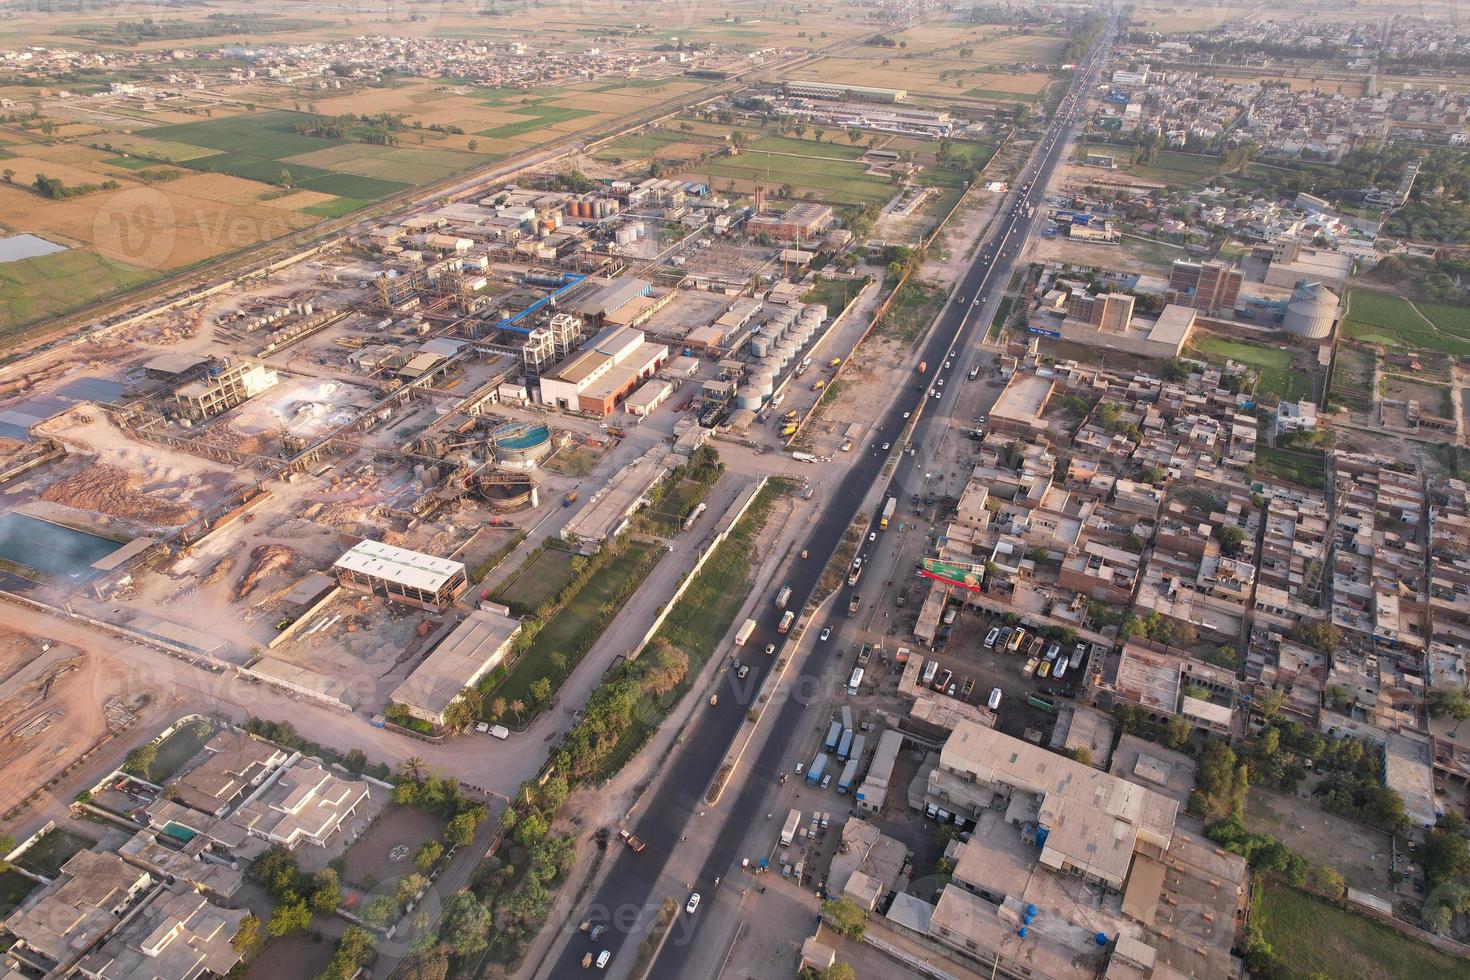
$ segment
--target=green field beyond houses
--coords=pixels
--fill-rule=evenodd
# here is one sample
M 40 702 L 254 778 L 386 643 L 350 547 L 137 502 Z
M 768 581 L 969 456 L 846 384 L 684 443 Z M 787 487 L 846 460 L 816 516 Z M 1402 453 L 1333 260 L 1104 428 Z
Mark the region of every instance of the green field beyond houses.
M 401 145 L 393 146 L 364 143 L 357 139 L 305 135 L 297 131 L 297 125 L 318 123 L 325 118 L 309 113 L 282 110 L 250 113 L 228 118 L 156 127 L 143 132 L 151 139 L 216 151 L 177 161 L 182 165 L 200 171 L 221 173 L 271 184 L 289 183 L 293 188 L 331 194 L 360 206 L 423 183 L 430 182 L 493 160 L 495 154 L 414 145 L 414 130 L 401 130 Z M 351 208 L 330 209 L 340 213 Z
M 1470 310 L 1443 304 L 1408 300 L 1391 294 L 1367 289 L 1352 289 L 1348 297 L 1348 312 L 1342 327 L 1343 336 L 1366 343 L 1401 348 L 1437 351 L 1454 356 L 1470 355 Z
M 1220 362 L 1228 359 L 1244 364 L 1256 371 L 1258 379 L 1257 394 L 1287 401 L 1297 401 L 1312 394 L 1312 380 L 1305 374 L 1290 368 L 1293 356 L 1290 351 L 1219 337 L 1207 336 L 1192 341 L 1194 349 L 1210 360 Z
M 1358 980 L 1465 980 L 1470 977 L 1470 962 L 1447 955 L 1396 930 L 1317 897 L 1274 882 L 1257 887 L 1252 907 L 1252 922 L 1272 948 L 1277 969 L 1269 975 L 1299 980 L 1317 977 L 1350 978 Z

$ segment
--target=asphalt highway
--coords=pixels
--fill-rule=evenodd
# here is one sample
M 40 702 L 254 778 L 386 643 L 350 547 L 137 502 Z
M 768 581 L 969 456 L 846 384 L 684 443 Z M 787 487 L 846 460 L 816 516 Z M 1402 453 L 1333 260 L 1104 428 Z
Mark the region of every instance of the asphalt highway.
M 981 355 L 979 345 L 992 320 L 996 296 L 1004 290 L 1017 258 L 1036 222 L 1035 209 L 1044 199 L 1044 190 L 1068 142 L 1067 138 L 1114 31 L 1110 24 L 1079 69 L 1052 125 L 1034 151 L 986 237 L 919 355 L 929 367 L 899 394 L 882 424 L 873 428 L 872 445 L 889 442 L 899 457 L 884 497 L 923 493 L 925 446 L 948 425 L 947 410 L 954 398 L 945 398 L 939 380 L 963 379 Z M 702 707 L 681 745 L 665 762 L 660 784 L 629 829 L 647 843 L 637 855 L 613 842 L 609 873 L 582 917 L 612 925 L 595 946 L 610 950 L 615 961 L 633 954 L 628 935 L 639 933 L 666 896 L 655 891 L 674 844 L 704 806 L 702 796 L 742 724 L 753 697 L 775 660 L 760 653 L 768 643 L 783 644 L 776 628 L 782 612 L 770 601 L 760 604 L 756 630 L 743 646 L 752 671 L 741 681 L 730 670 L 721 674 L 717 705 Z M 820 512 L 805 546 L 810 559 L 796 562 L 783 583 L 793 589 L 789 608 L 802 610 L 812 595 L 822 571 L 870 491 L 881 482 L 890 453 L 861 452 Z M 719 806 L 733 813 L 756 815 L 775 779 L 791 739 L 772 736 L 754 758 L 749 757 Z M 700 927 L 712 917 L 708 913 L 695 916 L 692 936 L 687 925 L 681 934 L 687 941 L 668 945 L 653 965 L 651 977 L 686 978 Z M 725 834 L 708 854 L 695 889 L 712 893 L 714 876 L 726 874 L 736 860 L 742 834 Z M 774 732 L 793 735 L 805 726 L 805 699 L 788 698 L 775 707 Z M 568 943 L 551 976 L 578 977 L 586 943 Z M 841 656 L 840 643 L 816 643 L 805 668 L 808 675 L 825 676 L 830 656 Z M 912 457 L 902 451 L 906 441 L 920 447 Z M 672 895 L 682 907 L 687 894 Z

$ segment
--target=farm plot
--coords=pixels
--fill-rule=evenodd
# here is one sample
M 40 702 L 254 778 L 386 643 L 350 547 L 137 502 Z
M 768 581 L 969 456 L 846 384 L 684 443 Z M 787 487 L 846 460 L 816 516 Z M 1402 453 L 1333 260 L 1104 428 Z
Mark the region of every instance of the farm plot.
M 1373 377 L 1375 365 L 1375 355 L 1371 350 L 1351 344 L 1338 344 L 1331 382 L 1330 397 L 1356 412 L 1367 413 L 1372 410 L 1373 398 Z
M 377 200 L 413 186 L 408 182 L 367 176 L 287 161 L 333 147 L 354 146 L 360 150 L 368 148 L 343 139 L 306 136 L 295 131 L 296 124 L 321 118 L 314 115 L 283 110 L 239 115 L 222 119 L 160 127 L 145 132 L 152 137 L 214 149 L 217 153 L 184 161 L 184 165 L 197 170 L 223 173 L 264 183 L 273 183 L 364 200 Z
M 395 181 L 410 177 L 418 183 L 436 181 L 494 159 L 490 154 L 465 152 L 456 150 L 406 146 L 390 147 L 359 144 L 341 146 L 335 146 L 288 158 L 282 162 L 294 166 L 298 164 L 365 177 Z
M 91 252 L 73 250 L 34 258 L 0 264 L 0 337 L 14 332 L 24 325 L 69 312 L 108 294 L 138 285 L 156 276 L 156 272 L 113 262 Z M 60 281 L 68 284 L 65 290 L 54 288 Z
M 1193 347 L 1208 360 L 1219 362 L 1233 360 L 1254 369 L 1257 375 L 1257 394 L 1272 395 L 1285 401 L 1296 401 L 1312 395 L 1312 381 L 1306 373 L 1292 369 L 1293 355 L 1291 351 L 1265 347 L 1260 345 L 1218 337 L 1200 337 L 1193 342 Z
M 1436 351 L 1456 357 L 1470 354 L 1470 310 L 1430 302 L 1415 302 L 1387 293 L 1360 288 L 1349 291 L 1347 312 L 1342 329 L 1343 335 L 1361 342 L 1386 346 Z

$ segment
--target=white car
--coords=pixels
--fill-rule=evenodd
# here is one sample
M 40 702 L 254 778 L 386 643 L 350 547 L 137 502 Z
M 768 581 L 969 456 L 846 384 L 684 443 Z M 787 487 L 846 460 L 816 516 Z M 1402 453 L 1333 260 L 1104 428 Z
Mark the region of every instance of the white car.
M 869 542 L 876 542 L 876 531 L 870 531 L 869 538 L 868 537 Z
M 827 641 L 830 637 L 831 631 L 831 627 L 824 627 L 818 638 L 822 641 Z
M 765 654 L 769 656 L 774 654 L 775 648 L 775 643 L 768 643 L 765 648 Z
M 933 386 L 929 391 L 929 393 L 931 397 L 935 396 L 936 392 L 936 390 Z
M 902 415 L 903 420 L 908 420 L 912 414 L 908 411 L 905 411 Z
M 686 904 L 685 909 L 686 913 L 691 914 L 695 913 L 700 903 L 700 897 L 699 893 L 693 893 Z
M 1001 704 L 1002 696 L 1002 690 L 998 687 L 991 690 L 987 704 L 991 711 L 997 710 Z
M 939 399 L 941 396 L 940 392 L 936 391 L 933 396 L 935 399 Z
M 749 673 L 749 665 L 741 665 L 737 673 L 737 677 L 740 679 L 744 679 Z
M 611 950 L 603 949 L 597 958 L 596 963 L 597 968 L 601 969 L 605 969 L 611 958 Z
M 992 627 L 989 631 L 985 639 L 984 644 L 985 648 L 993 648 L 999 636 L 999 627 Z
M 883 442 L 881 447 L 882 451 L 889 451 L 890 447 L 890 442 Z
M 947 369 L 951 367 L 951 363 L 948 359 L 944 363 L 944 368 Z

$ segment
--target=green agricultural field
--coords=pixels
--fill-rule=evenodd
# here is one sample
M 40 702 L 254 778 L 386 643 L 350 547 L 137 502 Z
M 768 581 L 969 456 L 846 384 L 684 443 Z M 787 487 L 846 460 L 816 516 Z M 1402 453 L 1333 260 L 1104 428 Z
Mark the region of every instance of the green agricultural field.
M 43 318 L 61 315 L 115 292 L 141 284 L 157 277 L 158 273 L 117 263 L 91 252 L 69 250 L 43 256 L 0 264 L 0 321 L 11 326 L 0 332 L 11 334 L 19 332 L 18 324 L 32 323 Z M 66 283 L 66 289 L 56 288 L 57 283 Z
M 444 174 L 426 172 L 412 163 L 412 156 L 398 156 L 400 172 L 412 178 L 413 183 L 333 170 L 291 160 L 337 147 L 354 148 L 363 160 L 380 156 L 372 151 L 395 149 L 354 143 L 350 140 L 304 136 L 294 131 L 295 124 L 320 118 L 310 114 L 285 111 L 246 113 L 235 117 L 159 127 L 144 131 L 146 136 L 217 150 L 212 154 L 182 161 L 190 169 L 220 173 L 271 184 L 280 184 L 288 174 L 291 187 L 373 202 Z M 410 155 L 414 148 L 398 148 Z M 467 163 L 473 163 L 473 156 L 466 154 Z
M 721 157 L 695 169 L 692 174 L 707 175 L 713 180 L 720 177 L 754 181 L 758 180 L 773 184 L 790 184 L 798 193 L 811 191 L 828 204 L 849 205 L 869 203 L 882 204 L 893 196 L 896 188 L 887 180 L 867 175 L 863 165 L 838 159 L 778 155 L 758 152 L 747 152 L 735 157 Z
M 149 138 L 168 140 L 228 152 L 268 159 L 278 159 L 319 150 L 327 146 L 345 144 L 350 140 L 307 136 L 294 132 L 296 123 L 311 123 L 319 117 L 306 113 L 280 110 L 246 113 L 232 117 L 150 128 L 143 133 Z
M 511 114 L 528 116 L 524 121 L 509 123 L 481 131 L 478 135 L 494 139 L 508 139 L 562 122 L 594 115 L 594 111 L 562 106 L 555 106 L 540 103 L 508 110 Z
M 497 602 L 530 610 L 537 608 L 553 599 L 573 577 L 572 560 L 576 557 L 572 552 L 555 547 L 548 547 L 540 552 L 497 590 L 493 598 Z
M 1233 360 L 1253 368 L 1258 376 L 1257 393 L 1273 395 L 1281 400 L 1296 401 L 1312 395 L 1312 381 L 1305 373 L 1291 369 L 1292 352 L 1219 337 L 1203 337 L 1193 341 L 1193 348 L 1213 361 Z
M 1367 343 L 1393 347 L 1438 351 L 1453 356 L 1470 355 L 1470 310 L 1436 303 L 1412 301 L 1387 293 L 1361 288 L 1349 291 L 1348 310 L 1341 329 L 1344 336 Z
M 1470 963 L 1443 953 L 1388 926 L 1288 886 L 1273 882 L 1257 887 L 1252 905 L 1252 922 L 1273 949 L 1277 975 L 1294 980 L 1305 980 L 1314 976 L 1349 977 L 1362 980 L 1466 980 L 1470 977 Z
M 1256 450 L 1257 464 L 1264 471 L 1280 478 L 1319 490 L 1325 487 L 1325 456 L 1319 451 L 1303 451 L 1279 449 L 1264 445 L 1258 445 Z

